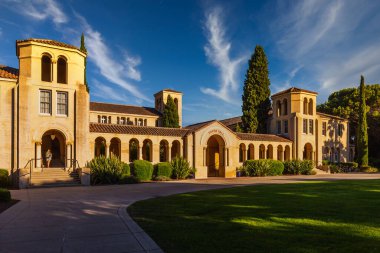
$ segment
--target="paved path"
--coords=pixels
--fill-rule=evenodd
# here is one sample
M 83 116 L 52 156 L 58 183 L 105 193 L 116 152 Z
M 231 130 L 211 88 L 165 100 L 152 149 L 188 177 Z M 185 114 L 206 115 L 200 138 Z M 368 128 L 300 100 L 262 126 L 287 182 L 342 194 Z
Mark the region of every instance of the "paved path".
M 290 176 L 255 178 L 221 179 L 199 180 L 192 180 L 176 182 L 149 183 L 133 185 L 123 185 L 88 187 L 69 187 L 32 189 L 12 191 L 13 198 L 21 200 L 18 204 L 0 214 L 0 252 L 127 252 L 162 252 L 156 244 L 131 220 L 125 210 L 128 205 L 138 200 L 192 191 L 222 188 L 244 185 L 257 184 L 290 183 L 312 180 L 365 179 L 380 179 L 380 174 L 342 174 L 340 175 Z

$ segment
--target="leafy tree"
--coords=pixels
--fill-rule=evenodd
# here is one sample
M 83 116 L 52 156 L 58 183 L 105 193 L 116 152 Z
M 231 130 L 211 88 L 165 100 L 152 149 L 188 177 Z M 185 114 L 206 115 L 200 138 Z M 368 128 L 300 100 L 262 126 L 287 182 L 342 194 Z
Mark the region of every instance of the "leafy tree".
M 84 63 L 85 70 L 84 75 L 84 84 L 86 85 L 86 89 L 88 93 L 89 92 L 89 88 L 86 77 L 87 67 L 87 58 L 85 58 Z M 80 50 L 86 54 L 87 54 L 87 50 L 85 46 L 85 40 L 84 35 L 82 32 L 81 39 L 81 43 Z
M 243 102 L 242 107 L 242 127 L 244 132 L 255 133 L 255 132 L 266 133 L 267 127 L 268 113 L 270 109 L 270 91 L 269 87 L 270 85 L 268 65 L 268 61 L 263 48 L 261 46 L 257 45 L 253 54 L 248 63 L 248 69 L 245 78 L 242 99 Z
M 359 105 L 359 113 L 358 111 L 359 116 L 357 134 L 357 160 L 360 166 L 367 166 L 368 164 L 368 143 L 367 122 L 367 115 L 366 104 L 365 87 L 364 78 L 362 75 L 359 90 L 359 96 L 360 100 Z
M 326 102 L 317 106 L 317 111 L 334 115 L 349 119 L 350 129 L 350 140 L 352 141 L 356 136 L 359 119 L 358 115 L 360 102 L 359 89 L 355 88 L 347 88 L 332 93 Z M 380 157 L 380 149 L 378 148 L 380 145 L 380 135 L 378 134 L 380 131 L 380 84 L 374 84 L 372 85 L 365 85 L 365 93 L 367 109 L 367 123 L 370 131 L 368 131 L 368 139 L 369 155 L 370 161 Z M 358 144 L 353 142 L 350 144 Z
M 167 99 L 167 103 L 165 105 L 163 113 L 163 126 L 166 127 L 179 128 L 179 119 L 178 110 L 176 105 L 172 97 L 169 95 Z

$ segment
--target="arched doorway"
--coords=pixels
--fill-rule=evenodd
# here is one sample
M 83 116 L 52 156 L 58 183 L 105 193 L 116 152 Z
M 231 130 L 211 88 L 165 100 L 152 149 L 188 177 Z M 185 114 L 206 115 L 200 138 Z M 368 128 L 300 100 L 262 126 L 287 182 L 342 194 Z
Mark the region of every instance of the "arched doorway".
M 152 141 L 150 139 L 146 139 L 143 141 L 142 152 L 143 158 L 141 159 L 152 162 L 152 146 L 153 148 Z
M 118 157 L 116 158 L 121 159 L 121 142 L 119 138 L 114 137 L 114 138 L 111 139 L 110 144 L 110 157 Z
M 95 157 L 104 156 L 106 156 L 106 140 L 102 137 L 97 137 L 95 140 Z
M 303 159 L 306 160 L 313 160 L 313 152 L 312 145 L 310 143 L 306 143 L 304 147 L 303 155 Z
M 175 157 L 179 157 L 181 155 L 180 152 L 181 154 L 180 150 L 181 146 L 180 148 L 180 142 L 177 140 L 176 140 L 172 142 L 171 153 L 171 158 L 174 159 Z
M 139 141 L 136 139 L 131 139 L 129 143 L 129 161 L 132 162 L 139 159 Z
M 208 177 L 224 177 L 225 172 L 224 155 L 225 145 L 224 141 L 222 137 L 218 135 L 214 135 L 209 138 L 207 142 L 206 157 L 206 164 L 208 171 Z
M 49 149 L 52 155 L 52 159 L 49 167 L 63 168 L 65 167 L 66 157 L 66 139 L 63 133 L 58 130 L 48 130 L 48 131 L 44 133 L 42 137 L 41 153 L 43 167 L 47 167 L 46 153 L 47 153 Z
M 169 144 L 167 140 L 161 140 L 160 143 L 160 162 L 170 162 L 169 159 Z

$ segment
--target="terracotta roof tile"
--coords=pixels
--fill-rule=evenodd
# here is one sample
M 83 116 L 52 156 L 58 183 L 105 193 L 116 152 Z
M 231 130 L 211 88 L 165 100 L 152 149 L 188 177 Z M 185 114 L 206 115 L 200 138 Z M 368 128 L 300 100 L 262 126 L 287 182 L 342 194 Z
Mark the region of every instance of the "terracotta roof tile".
M 275 96 L 281 95 L 286 93 L 293 92 L 305 92 L 315 94 L 319 94 L 316 92 L 308 90 L 295 87 L 292 87 L 283 91 L 281 91 L 272 95 L 272 97 Z
M 242 122 L 241 117 L 242 116 L 237 116 L 239 117 L 236 117 L 220 120 L 220 122 L 228 127 L 232 125 L 234 125 Z
M 19 74 L 19 70 L 14 68 L 3 65 L 0 65 L 0 78 L 15 79 L 17 79 Z
M 337 116 L 323 113 L 319 112 L 317 112 L 317 115 L 324 117 L 332 118 L 342 120 L 346 120 L 347 122 L 347 119 Z
M 106 103 L 94 102 L 90 102 L 90 111 L 94 111 L 109 112 L 117 113 L 132 114 L 137 115 L 156 116 L 161 116 L 161 113 L 154 108 L 126 105 L 116 104 Z
M 44 44 L 67 48 L 74 49 L 78 50 L 84 53 L 86 53 L 82 51 L 77 47 L 72 45 L 57 41 L 48 39 L 42 39 L 32 38 L 28 38 L 30 39 L 21 40 L 17 40 L 16 43 L 31 42 L 36 42 Z
M 156 127 L 140 126 L 124 125 L 110 124 L 90 123 L 90 132 L 105 133 L 129 134 L 140 135 L 164 136 L 183 137 L 187 134 L 188 130 L 189 129 Z
M 185 128 L 188 129 L 193 132 L 196 131 L 201 128 L 207 125 L 213 123 L 211 122 L 215 122 L 218 120 L 208 120 L 210 121 L 201 122 L 186 126 Z
M 284 137 L 279 136 L 270 134 L 264 134 L 246 133 L 236 133 L 237 136 L 242 140 L 260 141 L 264 141 L 283 142 L 287 142 L 291 143 L 292 141 Z

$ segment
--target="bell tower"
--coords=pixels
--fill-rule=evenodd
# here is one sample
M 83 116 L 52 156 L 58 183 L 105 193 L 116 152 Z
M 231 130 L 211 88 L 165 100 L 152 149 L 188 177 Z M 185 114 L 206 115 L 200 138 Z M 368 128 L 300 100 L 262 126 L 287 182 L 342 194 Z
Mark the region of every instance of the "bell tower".
M 172 97 L 177 108 L 179 119 L 179 126 L 182 127 L 182 92 L 177 91 L 170 89 L 164 89 L 154 94 L 155 100 L 155 109 L 162 113 L 163 113 L 166 102 L 167 104 L 167 99 L 169 95 Z M 159 127 L 163 124 L 160 122 Z

